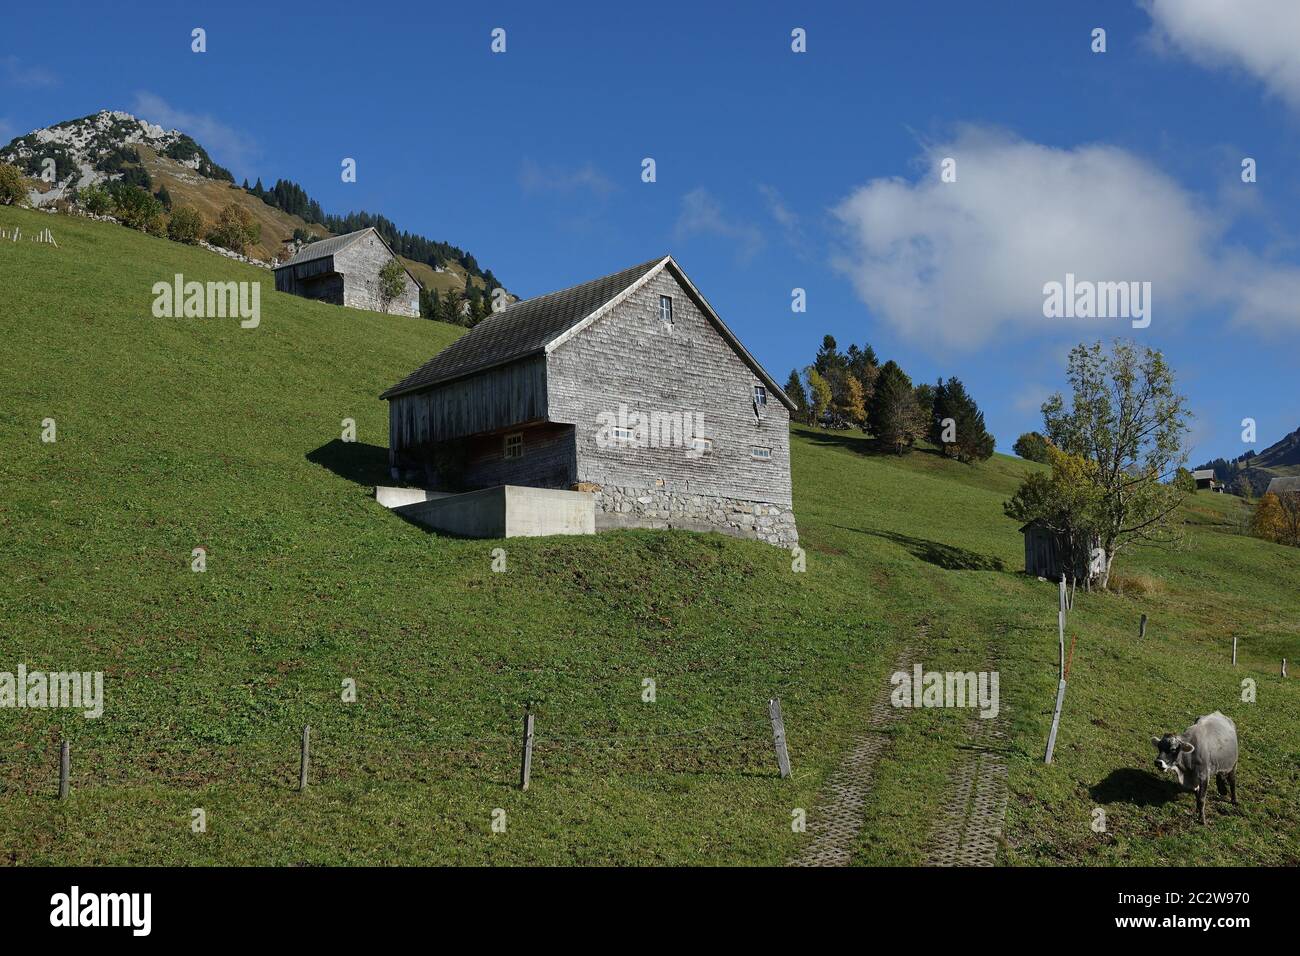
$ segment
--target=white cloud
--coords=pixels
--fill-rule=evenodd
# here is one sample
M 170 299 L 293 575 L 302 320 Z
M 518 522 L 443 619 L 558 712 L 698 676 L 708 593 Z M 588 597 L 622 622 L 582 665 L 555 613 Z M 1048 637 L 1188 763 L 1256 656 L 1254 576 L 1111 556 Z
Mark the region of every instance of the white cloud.
M 51 71 L 46 68 L 32 64 L 12 55 L 0 57 L 0 77 L 6 85 L 27 89 L 42 89 L 57 86 L 59 82 L 58 77 Z
M 734 243 L 737 258 L 742 261 L 748 261 L 761 250 L 764 244 L 762 232 L 752 223 L 730 218 L 724 212 L 720 203 L 704 187 L 698 187 L 682 197 L 682 206 L 674 231 L 677 240 L 684 240 L 697 235 L 704 235 L 722 238 Z
M 256 143 L 249 137 L 207 114 L 192 113 L 173 107 L 159 96 L 148 91 L 140 91 L 135 94 L 132 112 L 138 117 L 161 126 L 165 129 L 176 129 L 189 135 L 209 152 L 218 163 L 231 167 L 241 174 L 248 171 L 253 158 L 259 151 Z
M 757 188 L 764 200 L 769 213 L 781 228 L 786 241 L 798 251 L 803 251 L 806 245 L 805 233 L 800 218 L 786 203 L 784 198 L 776 188 L 767 184 L 759 184 Z
M 566 169 L 558 166 L 544 167 L 527 157 L 522 162 L 519 180 L 521 188 L 527 193 L 550 193 L 569 194 L 580 191 L 589 193 L 598 198 L 605 198 L 615 190 L 614 183 L 590 162 L 574 169 Z
M 766 201 L 769 211 L 775 220 L 785 228 L 790 229 L 798 228 L 799 223 L 797 215 L 789 209 L 780 193 L 775 187 L 765 184 L 759 184 L 758 189 Z
M 847 247 L 833 263 L 852 280 L 860 298 L 875 312 L 912 340 L 939 348 L 977 346 L 997 334 L 1016 334 L 1069 323 L 1105 334 L 1130 330 L 1125 319 L 1045 319 L 1043 286 L 1073 273 L 1080 280 L 1151 282 L 1152 319 L 1156 324 L 1175 320 L 1190 305 L 1226 306 L 1239 321 L 1267 326 L 1300 325 L 1300 312 L 1286 307 L 1289 290 L 1300 274 L 1294 267 L 1272 265 L 1245 252 L 1226 253 L 1219 247 L 1224 224 L 1160 169 L 1123 150 L 1098 144 L 1062 150 L 1020 140 L 1001 132 L 967 126 L 950 142 L 925 148 L 920 159 L 924 173 L 916 183 L 897 178 L 875 179 L 856 190 L 832 211 L 846 229 Z M 944 157 L 956 158 L 957 182 L 941 182 L 938 166 Z
M 1033 382 L 1021 386 L 1015 393 L 1012 399 L 1012 407 L 1018 412 L 1025 414 L 1038 412 L 1042 405 L 1055 389 L 1041 383 Z
M 1156 40 L 1207 66 L 1230 66 L 1246 71 L 1295 108 L 1300 108 L 1300 4 L 1294 0 L 1140 0 L 1154 21 Z
M 1233 318 L 1238 325 L 1249 326 L 1265 331 L 1300 330 L 1300 268 L 1277 268 L 1256 259 L 1247 253 L 1235 251 L 1227 255 L 1222 271 L 1224 284 L 1233 290 L 1234 300 Z

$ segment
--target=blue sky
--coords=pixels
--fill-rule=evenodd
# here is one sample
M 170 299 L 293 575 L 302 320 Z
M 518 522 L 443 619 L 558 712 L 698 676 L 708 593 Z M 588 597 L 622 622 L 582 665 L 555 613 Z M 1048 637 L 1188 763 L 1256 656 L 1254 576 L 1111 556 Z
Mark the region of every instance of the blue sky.
M 1039 423 L 1038 403 L 1063 382 L 1064 355 L 1073 342 L 1123 335 L 1165 349 L 1195 410 L 1192 461 L 1243 453 L 1241 419 L 1257 420 L 1260 449 L 1300 425 L 1300 162 L 1300 5 L 1291 0 L 1003 0 L 999 2 L 687 4 L 311 4 L 312 17 L 297 18 L 301 5 L 26 5 L 9 10 L 0 44 L 0 138 L 110 107 L 189 132 L 240 178 L 294 179 L 330 212 L 367 208 L 410 230 L 465 247 L 518 295 L 537 295 L 671 251 L 715 307 L 779 381 L 810 361 L 824 334 L 874 347 L 922 382 L 957 374 L 981 403 L 1001 450 Z M 1126 319 L 1045 319 L 1041 286 L 1070 272 L 1099 281 L 1152 281 L 1151 327 L 1136 331 Z M 358 182 L 340 182 L 341 158 L 357 159 Z M 791 313 L 791 288 L 807 289 L 808 312 Z M 956 158 L 957 182 L 939 182 L 938 163 Z M 190 52 L 192 28 L 207 30 L 207 53 Z M 1241 182 L 1242 158 L 1256 159 L 1258 182 Z M 791 52 L 793 28 L 807 30 L 807 53 Z M 506 53 L 489 51 L 494 27 L 506 29 Z M 655 158 L 657 182 L 641 182 L 642 158 Z M 1106 53 L 1091 52 L 1093 28 L 1106 29 Z

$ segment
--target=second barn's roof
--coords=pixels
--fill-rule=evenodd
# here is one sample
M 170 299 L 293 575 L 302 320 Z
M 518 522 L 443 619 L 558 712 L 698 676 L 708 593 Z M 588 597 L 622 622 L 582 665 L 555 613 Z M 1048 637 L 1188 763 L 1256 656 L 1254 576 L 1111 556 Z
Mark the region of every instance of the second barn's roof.
M 1300 476 L 1284 476 L 1272 478 L 1265 493 L 1281 494 L 1285 492 L 1296 491 L 1300 491 Z
M 276 269 L 299 264 L 333 255 L 371 232 L 379 233 L 372 227 L 367 228 L 350 233 L 321 240 L 308 244 L 292 257 L 277 265 Z

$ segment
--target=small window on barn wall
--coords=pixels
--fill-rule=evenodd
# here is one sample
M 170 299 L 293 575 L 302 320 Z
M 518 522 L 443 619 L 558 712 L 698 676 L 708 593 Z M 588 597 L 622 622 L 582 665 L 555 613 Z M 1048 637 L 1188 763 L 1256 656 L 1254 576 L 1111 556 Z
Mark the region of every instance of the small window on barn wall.
M 753 388 L 753 396 L 754 404 L 758 407 L 765 407 L 767 404 L 767 391 L 764 385 L 755 385 Z
M 751 457 L 758 460 L 770 460 L 772 456 L 772 448 L 764 446 L 751 446 Z
M 662 321 L 670 328 L 673 324 L 673 313 L 672 296 L 660 295 L 659 300 L 659 314 Z
M 507 459 L 517 459 L 523 457 L 523 437 L 522 433 L 513 433 L 505 436 L 504 443 L 504 457 Z

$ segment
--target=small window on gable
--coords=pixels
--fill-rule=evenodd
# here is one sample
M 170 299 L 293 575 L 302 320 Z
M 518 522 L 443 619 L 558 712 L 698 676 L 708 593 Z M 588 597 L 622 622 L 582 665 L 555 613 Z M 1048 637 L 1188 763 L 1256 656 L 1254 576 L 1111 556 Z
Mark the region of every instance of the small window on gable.
M 659 309 L 660 319 L 667 325 L 671 327 L 673 323 L 673 319 L 672 296 L 662 295 L 659 298 Z
M 504 457 L 507 459 L 517 459 L 523 457 L 523 437 L 522 433 L 512 433 L 505 436 L 504 443 Z
M 635 436 L 634 429 L 626 427 L 614 426 L 611 430 L 613 441 L 621 443 L 634 441 Z
M 756 406 L 764 408 L 767 404 L 767 391 L 764 385 L 754 385 L 753 390 L 754 394 L 753 399 Z
M 710 439 L 701 437 L 693 437 L 691 444 L 691 449 L 697 455 L 706 455 L 711 453 L 713 449 L 713 444 Z
M 770 460 L 772 456 L 772 451 L 770 447 L 760 446 L 751 446 L 751 457 L 760 460 Z

